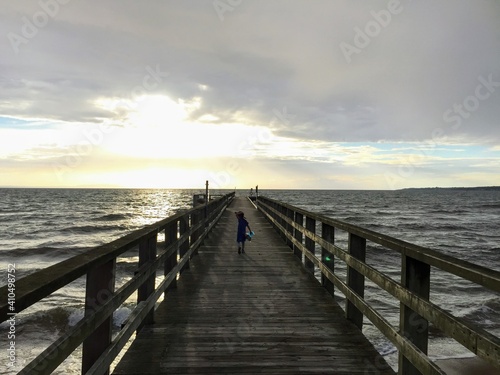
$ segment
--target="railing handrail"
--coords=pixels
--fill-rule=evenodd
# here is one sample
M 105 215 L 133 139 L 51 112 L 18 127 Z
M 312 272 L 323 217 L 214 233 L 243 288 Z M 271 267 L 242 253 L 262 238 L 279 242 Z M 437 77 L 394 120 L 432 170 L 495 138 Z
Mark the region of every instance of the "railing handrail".
M 106 374 L 109 365 L 134 331 L 142 325 L 158 299 L 176 280 L 176 275 L 182 271 L 207 234 L 216 223 L 234 196 L 234 192 L 202 205 L 173 215 L 104 245 L 98 246 L 86 252 L 24 277 L 16 281 L 16 313 L 36 303 L 41 299 L 87 273 L 87 287 L 86 306 L 89 301 L 89 275 L 100 267 L 115 263 L 118 256 L 139 245 L 148 250 L 153 250 L 154 258 L 148 259 L 141 265 L 141 260 L 136 274 L 116 291 L 114 291 L 114 276 L 108 281 L 113 280 L 113 286 L 99 290 L 110 294 L 100 302 L 92 306 L 91 310 L 86 310 L 83 318 L 28 364 L 19 374 L 49 374 L 83 342 L 96 333 L 96 329 L 104 322 L 109 320 L 115 310 L 133 293 L 147 286 L 148 282 L 153 281 L 153 290 L 148 291 L 132 312 L 131 317 L 116 339 L 106 345 L 87 366 L 86 374 Z M 161 231 L 173 230 L 163 252 L 156 256 L 157 234 Z M 9 319 L 6 300 L 7 292 L 6 286 L 0 289 L 2 299 L 0 307 L 2 321 Z M 165 267 L 165 277 L 159 286 L 155 288 L 154 281 L 156 272 L 163 263 Z M 177 261 L 178 251 L 182 250 L 183 244 L 188 244 Z M 181 225 L 179 236 L 177 232 L 177 224 Z M 182 220 L 187 221 L 182 225 Z
M 383 246 L 402 254 L 404 253 L 412 257 L 442 270 L 483 286 L 497 292 L 500 292 L 500 272 L 495 270 L 447 255 L 433 249 L 421 246 L 364 228 L 336 219 L 331 218 L 318 213 L 314 213 L 268 197 L 260 196 L 258 200 L 263 201 L 267 200 L 271 202 L 279 204 L 284 207 L 300 213 L 306 216 L 339 229 L 362 237 L 372 242 Z
M 321 272 L 323 284 L 332 295 L 334 290 L 326 283 L 330 282 L 346 296 L 346 317 L 361 328 L 364 315 L 398 348 L 400 355 L 400 374 L 411 373 L 416 369 L 423 374 L 445 374 L 442 370 L 430 360 L 427 354 L 428 326 L 429 322 L 482 358 L 499 367 L 500 359 L 500 339 L 479 327 L 455 316 L 429 301 L 430 279 L 430 267 L 433 266 L 488 288 L 494 292 L 500 289 L 500 272 L 496 271 L 448 256 L 431 249 L 415 245 L 347 223 L 305 210 L 277 200 L 261 196 L 258 199 L 258 207 L 282 235 L 297 256 L 304 256 L 304 266 L 312 273 L 316 266 Z M 400 253 L 402 257 L 401 283 L 365 263 L 366 240 L 379 244 Z M 400 330 L 396 329 L 364 299 L 364 281 L 365 277 L 400 301 Z M 335 227 L 349 233 L 349 247 L 347 251 L 333 244 Z M 340 258 L 347 266 L 347 282 L 343 281 L 335 274 L 330 256 Z M 316 222 L 322 223 L 322 236 L 316 234 Z M 321 246 L 322 251 L 321 258 L 315 255 L 315 244 Z

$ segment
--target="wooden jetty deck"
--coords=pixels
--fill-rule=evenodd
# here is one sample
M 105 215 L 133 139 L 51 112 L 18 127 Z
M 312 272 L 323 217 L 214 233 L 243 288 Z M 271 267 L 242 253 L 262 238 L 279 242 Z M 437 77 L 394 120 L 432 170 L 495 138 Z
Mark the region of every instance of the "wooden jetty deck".
M 114 375 L 131 374 L 347 374 L 395 374 L 356 326 L 345 318 L 345 313 L 326 290 L 307 272 L 261 212 L 256 210 L 247 198 L 237 197 L 226 210 L 191 262 L 188 270 L 184 271 L 175 288 L 170 290 L 155 312 L 155 323 L 144 327 L 113 371 Z M 245 254 L 238 254 L 235 240 L 236 234 L 235 210 L 243 210 L 255 235 L 251 242 L 247 242 Z

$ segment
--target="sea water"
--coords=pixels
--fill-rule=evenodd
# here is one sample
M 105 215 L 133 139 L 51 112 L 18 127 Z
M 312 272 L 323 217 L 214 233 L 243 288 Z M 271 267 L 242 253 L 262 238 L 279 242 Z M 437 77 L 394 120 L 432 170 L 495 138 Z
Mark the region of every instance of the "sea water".
M 18 278 L 120 237 L 134 230 L 191 207 L 194 190 L 72 189 L 0 189 L 0 265 L 2 285 L 6 284 L 9 265 L 15 265 Z M 387 191 L 362 191 L 260 190 L 260 194 L 281 200 L 296 206 L 442 252 L 446 254 L 500 271 L 500 190 L 472 189 L 426 189 Z M 10 368 L 7 354 L 0 356 L 0 374 L 16 373 L 48 345 L 82 318 L 85 278 L 80 278 L 28 309 L 16 315 L 16 365 Z M 500 296 L 469 283 L 462 281 L 433 269 L 431 277 L 431 301 L 460 317 L 479 324 L 483 329 L 500 336 Z M 365 298 L 397 328 L 399 303 L 386 293 L 380 293 L 374 285 L 367 281 Z M 469 356 L 469 352 L 431 327 L 429 355 L 433 358 L 449 358 Z M 367 260 L 377 268 L 382 269 L 397 281 L 400 276 L 400 259 L 394 252 L 375 247 L 367 252 Z M 363 331 L 393 367 L 397 364 L 397 356 L 394 346 L 379 334 L 374 326 L 365 318 Z M 137 254 L 118 259 L 117 285 L 122 285 L 133 273 Z M 55 374 L 77 374 L 81 371 L 78 351 L 62 364 Z M 134 305 L 133 299 L 124 304 L 114 315 L 114 332 L 118 331 Z M 0 324 L 0 353 L 6 353 L 8 348 L 8 322 Z M 346 239 L 336 235 L 337 245 L 346 246 Z M 346 271 L 340 263 L 335 269 L 341 274 Z M 343 297 L 337 292 L 336 299 L 343 305 Z M 237 191 L 238 195 L 246 195 L 248 191 Z

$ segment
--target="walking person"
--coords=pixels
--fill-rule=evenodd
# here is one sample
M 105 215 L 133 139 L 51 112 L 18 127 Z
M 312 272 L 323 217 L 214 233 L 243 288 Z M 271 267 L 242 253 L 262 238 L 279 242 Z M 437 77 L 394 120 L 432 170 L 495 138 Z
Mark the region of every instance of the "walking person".
M 244 216 L 244 213 L 241 211 L 236 211 L 235 214 L 238 220 L 237 235 L 238 250 L 238 254 L 243 253 L 245 253 L 244 246 L 245 246 L 245 242 L 247 238 L 246 231 L 246 227 L 250 232 L 251 230 L 248 222 Z

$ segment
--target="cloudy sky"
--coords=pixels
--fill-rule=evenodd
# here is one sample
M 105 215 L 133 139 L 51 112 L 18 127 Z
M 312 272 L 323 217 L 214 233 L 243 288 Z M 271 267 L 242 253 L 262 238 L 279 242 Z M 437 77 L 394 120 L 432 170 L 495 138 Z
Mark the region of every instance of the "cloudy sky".
M 154 0 L 146 1 L 118 0 L 18 0 L 4 2 L 0 11 L 0 186 L 55 187 L 199 187 L 208 179 L 212 187 L 311 188 L 334 189 L 394 189 L 406 187 L 500 185 L 500 2 L 496 0 L 379 1 L 327 0 Z

